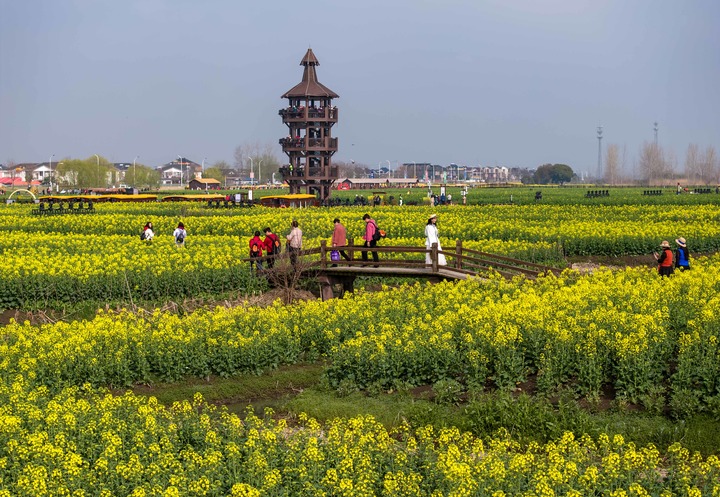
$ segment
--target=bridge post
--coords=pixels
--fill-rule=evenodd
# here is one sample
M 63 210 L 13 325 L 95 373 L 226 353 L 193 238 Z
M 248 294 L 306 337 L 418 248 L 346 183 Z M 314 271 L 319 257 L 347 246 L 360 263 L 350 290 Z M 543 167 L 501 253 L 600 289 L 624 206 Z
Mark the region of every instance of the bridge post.
M 438 244 L 435 242 L 436 243 L 432 243 L 431 248 L 430 257 L 431 255 L 431 265 L 432 269 L 431 269 L 433 273 L 437 273 L 438 271 Z
M 462 268 L 462 242 L 459 238 L 456 241 L 456 249 L 455 266 L 458 270 Z
M 351 248 L 349 248 L 348 253 L 349 258 L 351 263 L 354 259 L 354 250 L 352 247 L 354 246 L 354 238 L 348 238 L 347 241 L 348 244 Z
M 327 241 L 325 240 L 321 240 L 320 245 L 320 260 L 322 270 L 327 268 Z

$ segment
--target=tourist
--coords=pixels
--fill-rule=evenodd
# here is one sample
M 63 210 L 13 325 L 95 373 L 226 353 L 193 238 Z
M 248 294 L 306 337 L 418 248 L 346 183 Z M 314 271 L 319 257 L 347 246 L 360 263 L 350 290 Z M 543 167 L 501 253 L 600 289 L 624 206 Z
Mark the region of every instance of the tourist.
M 175 241 L 176 247 L 180 248 L 185 246 L 185 239 L 187 235 L 183 222 L 179 222 L 177 228 L 174 230 L 173 235 Z
M 364 222 L 366 223 L 365 228 L 365 232 L 362 238 L 364 241 L 364 247 L 376 248 L 377 244 L 377 240 L 375 234 L 378 229 L 376 222 L 366 213 L 363 217 Z M 377 263 L 379 260 L 379 256 L 376 250 L 372 252 L 373 261 Z M 367 251 L 362 251 L 362 261 L 368 261 Z
M 426 254 L 426 265 L 432 265 L 432 259 L 430 251 L 433 244 L 437 244 L 437 250 L 442 252 L 442 249 L 439 238 L 439 231 L 437 225 L 437 214 L 433 214 L 429 218 L 425 227 L 425 233 L 426 239 L 425 243 L 427 251 Z M 445 254 L 438 253 L 438 264 L 443 266 L 447 265 Z
M 143 231 L 141 234 L 141 240 L 150 241 L 154 238 L 154 235 L 153 226 L 151 222 L 147 222 L 145 226 L 143 227 Z
M 265 237 L 263 241 L 264 247 L 269 258 L 267 260 L 267 265 L 268 269 L 272 269 L 274 266 L 275 258 L 280 252 L 280 240 L 278 236 L 272 232 L 272 231 L 268 226 L 264 230 Z
M 299 227 L 299 224 L 297 220 L 293 220 L 291 224 L 291 230 L 287 237 L 287 241 L 288 249 L 290 256 L 291 262 L 293 266 L 297 266 L 297 261 L 298 255 L 302 247 L 302 232 Z
M 673 254 L 670 246 L 668 241 L 664 240 L 660 243 L 660 247 L 662 250 L 661 255 L 654 251 L 654 256 L 658 263 L 658 271 L 661 276 L 668 276 L 672 275 L 673 271 Z
M 331 242 L 333 248 L 347 245 L 346 228 L 340 222 L 339 218 L 333 219 L 334 227 Z M 349 261 L 351 259 L 344 250 L 340 250 L 338 254 L 344 258 L 344 259 Z
M 682 237 L 680 237 L 675 240 L 675 242 L 678 246 L 675 253 L 675 267 L 681 270 L 690 270 L 689 257 L 689 252 L 687 247 L 686 240 Z
M 249 240 L 249 244 L 250 267 L 252 271 L 253 265 L 259 273 L 262 269 L 262 260 L 263 250 L 264 244 L 260 237 L 260 231 L 255 231 L 253 237 Z

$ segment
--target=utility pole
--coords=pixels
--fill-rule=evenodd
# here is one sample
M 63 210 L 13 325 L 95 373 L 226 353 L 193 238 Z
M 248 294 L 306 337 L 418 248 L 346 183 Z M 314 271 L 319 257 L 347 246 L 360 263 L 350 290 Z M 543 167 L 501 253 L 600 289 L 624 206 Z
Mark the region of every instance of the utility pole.
M 597 129 L 598 147 L 598 152 L 597 175 L 597 179 L 602 178 L 602 147 L 601 143 L 602 141 L 603 127 L 599 125 Z
M 654 126 L 653 131 L 654 129 L 654 142 L 657 147 L 658 143 L 658 121 L 654 122 Z

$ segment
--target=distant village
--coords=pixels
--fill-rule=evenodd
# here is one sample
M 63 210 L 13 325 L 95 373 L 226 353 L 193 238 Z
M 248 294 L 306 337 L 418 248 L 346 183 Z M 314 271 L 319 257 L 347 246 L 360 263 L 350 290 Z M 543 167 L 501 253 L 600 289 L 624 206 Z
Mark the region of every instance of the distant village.
M 471 183 L 506 183 L 519 182 L 533 172 L 525 168 L 459 166 L 454 164 L 444 166 L 428 163 L 401 163 L 393 170 L 383 167 L 372 169 L 360 166 L 340 163 L 341 176 L 335 183 L 336 189 L 358 189 L 388 186 L 410 186 L 417 184 L 454 182 Z M 154 168 L 158 175 L 157 187 L 184 187 L 192 189 L 212 189 L 245 187 L 257 185 L 246 168 L 226 168 L 220 169 L 225 182 L 203 178 L 204 165 L 183 157 Z M 63 161 L 34 163 L 0 164 L 0 186 L 7 188 L 27 188 L 33 186 L 49 185 L 52 176 L 53 183 L 72 187 L 73 183 L 72 178 L 63 176 L 58 173 L 58 167 Z M 105 177 L 105 186 L 113 188 L 124 187 L 129 170 L 135 165 L 131 161 L 118 163 L 104 164 Z M 281 185 L 280 175 L 269 173 L 264 185 Z

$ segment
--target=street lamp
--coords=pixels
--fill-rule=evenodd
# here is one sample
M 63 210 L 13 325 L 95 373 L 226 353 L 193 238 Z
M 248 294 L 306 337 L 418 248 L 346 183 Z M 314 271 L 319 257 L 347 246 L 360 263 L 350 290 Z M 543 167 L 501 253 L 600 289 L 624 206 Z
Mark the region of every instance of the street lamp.
M 58 162 L 56 165 L 56 169 L 60 169 L 59 168 L 60 165 L 64 165 L 64 162 Z M 58 182 L 56 180 L 56 190 L 60 189 L 59 188 Z
M 414 179 L 417 180 L 417 169 L 416 162 L 414 161 L 410 161 L 413 163 L 414 169 Z
M 182 156 L 181 158 L 178 154 L 178 161 L 180 164 L 180 187 L 182 187 Z
M 136 161 L 139 157 L 140 156 L 136 156 L 133 161 L 133 186 L 134 188 L 137 186 L 136 173 Z
M 263 161 L 263 159 L 261 159 L 259 160 L 258 173 L 258 179 L 257 183 L 260 184 L 261 182 L 261 165 Z
M 388 160 L 385 161 L 388 163 L 388 178 L 392 177 L 391 176 L 391 162 Z
M 54 156 L 54 154 L 53 153 L 50 157 L 49 163 L 50 175 L 50 192 L 52 195 L 52 185 L 53 187 L 52 180 L 52 159 Z M 31 183 L 31 181 L 28 181 L 28 183 Z
M 99 157 L 97 154 L 94 154 L 96 158 L 97 163 L 98 179 L 99 184 L 101 180 L 100 170 Z M 100 186 L 100 185 L 101 184 L 97 185 Z
M 251 189 L 253 185 L 254 173 L 254 162 L 252 157 L 248 156 L 247 158 L 251 161 L 251 162 L 250 183 Z

